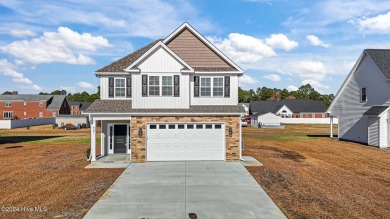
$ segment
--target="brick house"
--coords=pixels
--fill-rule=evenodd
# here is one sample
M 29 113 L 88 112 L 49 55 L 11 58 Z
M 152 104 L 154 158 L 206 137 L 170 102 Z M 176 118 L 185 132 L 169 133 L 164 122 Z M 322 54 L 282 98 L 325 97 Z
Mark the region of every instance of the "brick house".
M 90 117 L 91 127 L 91 161 L 98 159 L 96 152 L 96 122 L 101 121 L 101 157 L 117 153 L 128 153 L 132 162 L 198 160 L 210 160 L 237 161 L 241 159 L 241 151 L 242 137 L 240 119 L 245 112 L 244 108 L 238 104 L 238 78 L 243 75 L 243 70 L 234 63 L 192 27 L 185 23 L 164 39 L 156 41 L 96 71 L 96 76 L 100 78 L 100 99 L 95 101 L 84 113 Z
M 0 115 L 2 120 L 17 119 L 40 118 L 50 118 L 55 117 L 61 114 L 70 114 L 70 109 L 65 95 L 31 95 L 25 94 L 21 95 L 15 94 L 17 95 L 0 95 Z
M 68 102 L 70 107 L 70 115 L 77 116 L 83 115 L 82 114 L 82 112 L 86 110 L 92 103 L 93 102 Z

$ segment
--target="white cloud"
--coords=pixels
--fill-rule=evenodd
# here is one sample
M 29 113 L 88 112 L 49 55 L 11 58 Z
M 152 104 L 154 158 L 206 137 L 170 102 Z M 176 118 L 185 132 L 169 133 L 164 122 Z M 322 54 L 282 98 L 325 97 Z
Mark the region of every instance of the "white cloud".
M 15 70 L 15 66 L 11 63 L 4 59 L 0 60 L 0 74 L 1 72 L 4 76 L 8 76 L 11 77 L 13 82 L 20 84 L 23 84 L 23 88 L 34 90 L 41 90 L 43 89 L 39 86 L 33 83 L 30 79 L 26 78 L 23 74 L 18 72 Z
M 245 74 L 240 77 L 239 78 L 239 82 L 240 86 L 254 84 L 256 84 L 258 81 L 254 78 L 247 74 Z
M 377 16 L 369 18 L 365 17 L 361 18 L 356 21 L 352 21 L 353 24 L 357 25 L 357 26 L 361 32 L 362 31 L 369 33 L 381 33 L 386 34 L 390 33 L 390 12 L 385 13 L 387 14 L 381 14 Z
M 278 49 L 282 49 L 288 51 L 298 47 L 298 42 L 291 40 L 289 40 L 287 36 L 279 33 L 280 34 L 273 34 L 268 38 L 265 39 L 266 44 L 273 48 Z
M 78 86 L 81 88 L 90 89 L 95 89 L 95 86 L 89 83 L 85 82 L 78 82 L 77 85 Z
M 277 55 L 272 48 L 264 43 L 261 39 L 246 35 L 237 33 L 230 33 L 227 39 L 223 39 L 215 37 L 208 37 L 209 42 L 210 41 L 236 63 L 253 63 L 257 62 L 266 57 L 271 57 Z
M 321 93 L 325 92 L 323 91 L 329 89 L 329 86 L 324 84 L 324 83 L 319 82 L 319 81 L 309 79 L 307 80 L 303 80 L 301 84 L 304 85 L 309 84 L 314 88 L 315 88 L 316 91 L 320 93 Z
M 325 43 L 316 36 L 314 35 L 308 35 L 307 34 L 306 39 L 310 41 L 310 43 L 314 46 L 321 46 L 325 48 L 327 48 L 331 45 L 326 43 Z
M 269 80 L 277 82 L 281 80 L 281 77 L 279 75 L 273 74 L 270 74 L 266 75 L 263 77 Z
M 286 86 L 288 87 L 286 88 L 289 92 L 298 90 L 298 87 L 292 85 L 288 85 L 290 86 Z
M 45 63 L 60 62 L 72 64 L 82 64 L 80 65 L 94 64 L 95 62 L 93 59 L 82 53 L 89 52 L 94 52 L 99 48 L 112 46 L 108 42 L 108 40 L 100 36 L 93 36 L 89 33 L 84 33 L 80 34 L 66 27 L 59 27 L 57 32 L 44 32 L 43 36 L 29 40 L 25 40 L 15 41 L 4 46 L 0 47 L 0 51 L 13 55 L 17 59 L 35 64 Z
M 16 29 L 12 29 L 10 32 L 11 35 L 15 37 L 31 37 L 36 35 L 33 31 L 29 30 L 22 30 Z
M 306 80 L 310 79 L 319 81 L 324 79 L 326 76 L 327 70 L 325 66 L 322 62 L 318 61 L 302 61 L 295 63 L 291 63 L 287 65 L 291 70 L 290 69 L 290 74 L 299 76 L 301 79 Z

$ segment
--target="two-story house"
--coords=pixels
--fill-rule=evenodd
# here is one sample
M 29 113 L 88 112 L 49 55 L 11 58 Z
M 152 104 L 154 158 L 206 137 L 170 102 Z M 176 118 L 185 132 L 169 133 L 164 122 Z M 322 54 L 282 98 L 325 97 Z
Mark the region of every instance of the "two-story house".
M 338 117 L 339 121 L 338 130 L 338 139 L 358 142 L 382 148 L 390 147 L 390 55 L 390 50 L 378 49 L 366 49 L 362 53 L 338 92 L 328 110 L 332 121 L 332 117 Z M 331 125 L 331 137 L 333 135 Z
M 93 102 L 68 102 L 70 107 L 70 115 L 75 116 L 80 116 L 84 110 L 85 111 L 92 103 Z
M 242 106 L 238 105 L 238 80 L 244 71 L 234 63 L 192 27 L 185 23 L 166 38 L 154 42 L 96 71 L 95 74 L 100 77 L 101 99 L 94 102 L 84 113 L 90 117 L 91 127 L 91 160 L 96 161 L 96 121 L 101 121 L 101 155 L 117 153 L 130 153 L 131 162 L 194 160 L 215 160 L 238 161 L 241 157 L 241 133 L 240 118 L 245 112 Z
M 17 119 L 40 118 L 50 118 L 55 117 L 61 114 L 69 114 L 70 112 L 69 106 L 65 95 L 45 95 L 23 94 L 15 94 L 11 95 L 0 95 L 0 116 L 2 116 L 0 119 L 6 120 L 11 119 Z

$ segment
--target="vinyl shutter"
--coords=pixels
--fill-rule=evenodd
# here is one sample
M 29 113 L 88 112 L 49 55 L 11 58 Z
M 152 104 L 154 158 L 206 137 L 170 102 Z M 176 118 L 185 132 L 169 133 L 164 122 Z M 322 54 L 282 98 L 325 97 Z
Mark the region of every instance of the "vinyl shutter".
M 148 89 L 147 85 L 148 87 L 148 83 L 147 79 L 148 81 L 148 76 L 146 75 L 142 75 L 142 96 L 148 96 Z
M 225 81 L 224 85 L 225 83 L 224 90 L 224 97 L 230 97 L 230 76 L 225 76 Z
M 199 76 L 194 76 L 194 97 L 199 97 L 199 85 L 200 81 L 198 80 L 200 80 Z
M 131 77 L 131 76 L 127 77 L 126 78 L 126 96 L 127 98 L 131 98 L 132 97 L 131 82 L 132 84 Z
M 180 95 L 180 76 L 178 75 L 174 75 L 174 97 L 179 97 Z
M 109 97 L 112 98 L 114 97 L 114 79 L 113 77 L 109 77 Z

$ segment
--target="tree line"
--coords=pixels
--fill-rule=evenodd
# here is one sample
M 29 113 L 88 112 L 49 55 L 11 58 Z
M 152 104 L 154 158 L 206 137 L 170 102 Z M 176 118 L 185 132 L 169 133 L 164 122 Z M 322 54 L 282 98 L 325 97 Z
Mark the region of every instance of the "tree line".
M 258 87 L 255 92 L 253 89 L 247 90 L 243 90 L 240 86 L 239 88 L 238 95 L 239 103 L 247 103 L 251 101 L 260 100 L 270 100 L 293 99 L 311 99 L 315 100 L 324 101 L 327 107 L 328 107 L 334 98 L 334 94 L 321 94 L 314 89 L 310 84 L 300 86 L 297 91 L 289 91 L 286 89 L 271 88 L 263 87 Z

